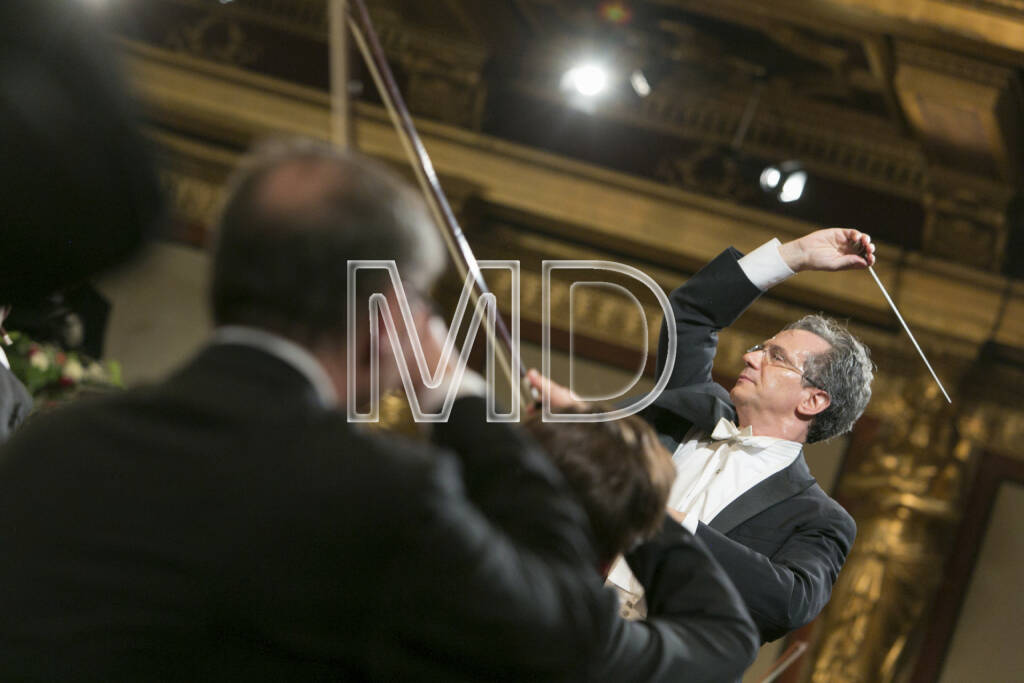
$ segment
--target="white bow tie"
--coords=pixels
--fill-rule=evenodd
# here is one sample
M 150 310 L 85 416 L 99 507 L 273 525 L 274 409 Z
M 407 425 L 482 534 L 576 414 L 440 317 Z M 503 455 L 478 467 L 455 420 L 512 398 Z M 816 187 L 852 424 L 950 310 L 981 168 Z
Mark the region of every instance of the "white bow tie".
M 778 440 L 774 437 L 762 436 L 753 436 L 752 431 L 752 426 L 748 426 L 741 429 L 728 419 L 724 417 L 719 420 L 711 434 L 711 440 L 716 441 L 727 441 L 731 444 L 760 450 L 768 447 Z

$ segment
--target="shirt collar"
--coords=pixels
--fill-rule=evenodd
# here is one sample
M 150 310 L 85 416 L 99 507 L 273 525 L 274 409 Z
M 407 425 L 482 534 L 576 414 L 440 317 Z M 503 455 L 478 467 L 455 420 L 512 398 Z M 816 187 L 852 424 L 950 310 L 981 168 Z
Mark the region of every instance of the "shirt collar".
M 724 416 L 719 421 L 712 433 L 707 438 L 712 442 L 728 441 L 732 445 L 754 452 L 761 451 L 766 455 L 777 456 L 783 460 L 794 461 L 803 448 L 801 443 L 780 438 L 768 436 L 752 436 L 752 427 L 739 428 Z
M 259 349 L 281 360 L 293 368 L 308 380 L 313 387 L 322 405 L 326 408 L 334 408 L 338 406 L 337 394 L 328 374 L 316 357 L 297 343 L 265 330 L 243 326 L 230 325 L 217 328 L 212 335 L 211 344 L 237 344 Z

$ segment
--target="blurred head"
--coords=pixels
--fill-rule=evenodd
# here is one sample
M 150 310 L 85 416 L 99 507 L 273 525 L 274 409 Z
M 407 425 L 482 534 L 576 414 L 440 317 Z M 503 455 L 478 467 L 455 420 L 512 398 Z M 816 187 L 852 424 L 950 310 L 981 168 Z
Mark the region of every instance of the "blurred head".
M 745 367 L 731 392 L 741 425 L 759 425 L 762 433 L 771 432 L 764 425 L 774 426 L 785 432 L 771 435 L 814 443 L 848 432 L 863 412 L 870 398 L 874 367 L 867 347 L 834 320 L 818 315 L 809 315 L 789 325 L 773 337 L 748 351 L 744 356 Z
M 425 292 L 442 268 L 444 256 L 440 240 L 422 200 L 409 186 L 379 164 L 362 157 L 334 149 L 323 143 L 302 140 L 267 144 L 257 149 L 241 166 L 231 182 L 220 220 L 213 267 L 212 304 L 216 325 L 247 325 L 277 333 L 312 349 L 345 347 L 347 324 L 347 261 L 352 260 L 395 260 L 405 288 Z M 387 271 L 374 269 L 358 272 L 358 321 L 364 324 L 367 314 L 366 298 L 373 292 L 392 293 Z
M 587 423 L 546 423 L 536 414 L 526 418 L 525 427 L 547 452 L 560 470 L 587 513 L 593 530 L 602 571 L 620 554 L 653 535 L 661 525 L 675 473 L 670 454 L 660 443 L 654 430 L 641 418 L 633 416 L 614 421 Z M 609 408 L 589 403 L 574 410 L 580 413 L 601 412 Z
M 0 167 L 0 215 L 4 216 L 0 254 L 0 303 L 31 304 L 53 293 L 79 284 L 132 256 L 153 232 L 163 214 L 163 199 L 148 144 L 137 128 L 137 111 L 121 73 L 118 46 L 86 3 L 49 0 L 5 0 L 0 3 L 0 147 L 4 157 Z

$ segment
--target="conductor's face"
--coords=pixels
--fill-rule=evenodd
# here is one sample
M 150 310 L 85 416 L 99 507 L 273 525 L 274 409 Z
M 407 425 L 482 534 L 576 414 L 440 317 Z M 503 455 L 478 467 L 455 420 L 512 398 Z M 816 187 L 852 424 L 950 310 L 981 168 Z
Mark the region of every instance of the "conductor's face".
M 812 415 L 820 411 L 823 391 L 815 386 L 805 386 L 804 368 L 809 357 L 829 351 L 830 346 L 824 339 L 807 330 L 786 330 L 747 351 L 743 357 L 745 365 L 730 394 L 742 424 L 763 425 L 800 415 Z

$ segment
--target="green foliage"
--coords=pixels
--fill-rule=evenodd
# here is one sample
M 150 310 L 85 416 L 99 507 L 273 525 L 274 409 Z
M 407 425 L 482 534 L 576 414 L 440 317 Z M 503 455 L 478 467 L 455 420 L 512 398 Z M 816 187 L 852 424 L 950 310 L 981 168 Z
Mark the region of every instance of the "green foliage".
M 6 349 L 12 372 L 24 384 L 36 403 L 36 409 L 44 408 L 63 402 L 84 392 L 106 391 L 123 388 L 120 365 L 114 361 L 98 361 L 78 352 L 67 352 L 52 344 L 35 342 L 19 332 L 10 332 L 14 344 Z

